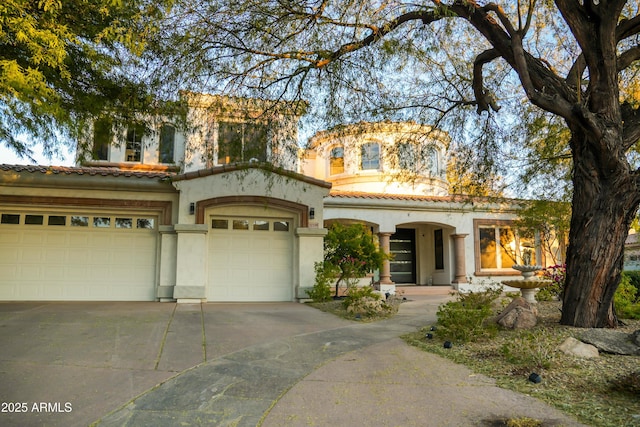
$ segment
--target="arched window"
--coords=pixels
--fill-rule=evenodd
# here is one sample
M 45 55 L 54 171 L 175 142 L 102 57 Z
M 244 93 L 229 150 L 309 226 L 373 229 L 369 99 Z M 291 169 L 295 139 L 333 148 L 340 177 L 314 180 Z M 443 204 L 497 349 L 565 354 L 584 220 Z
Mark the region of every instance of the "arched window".
M 411 172 L 423 175 L 439 176 L 439 154 L 437 148 L 431 145 L 426 146 L 408 142 L 398 143 L 397 149 L 398 167 Z
M 380 165 L 380 147 L 378 143 L 366 143 L 361 146 L 361 169 L 364 170 L 379 169 Z
M 426 168 L 430 175 L 435 176 L 439 175 L 439 162 L 438 151 L 432 146 L 427 148 L 425 158 L 427 163 Z
M 400 143 L 397 147 L 398 167 L 401 169 L 417 172 L 419 167 L 418 157 L 416 152 L 416 148 L 415 144 L 409 143 Z
M 331 150 L 330 155 L 329 163 L 330 169 L 330 175 L 340 174 L 344 172 L 344 151 L 343 147 L 336 147 Z
M 175 162 L 174 158 L 175 146 L 175 133 L 176 131 L 174 126 L 167 124 L 163 124 L 160 131 L 159 144 L 159 163 L 163 163 L 167 164 Z

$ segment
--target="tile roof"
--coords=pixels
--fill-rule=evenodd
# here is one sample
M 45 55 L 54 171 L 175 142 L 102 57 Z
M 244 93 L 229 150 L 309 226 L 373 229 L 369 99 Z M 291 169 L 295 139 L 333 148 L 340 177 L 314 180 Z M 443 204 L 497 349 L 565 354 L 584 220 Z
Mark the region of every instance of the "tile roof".
M 175 181 L 188 180 L 235 171 L 240 171 L 252 169 L 260 169 L 272 173 L 288 177 L 311 184 L 327 188 L 331 188 L 331 183 L 298 173 L 274 166 L 270 164 L 261 162 L 259 163 L 244 163 L 225 165 L 185 173 L 173 176 L 171 180 Z
M 349 191 L 332 190 L 329 195 L 330 197 L 345 198 L 374 199 L 399 200 L 424 201 L 449 202 L 460 202 L 469 200 L 469 197 L 461 196 L 440 196 L 418 195 L 404 195 L 381 193 L 373 193 Z
M 354 199 L 387 200 L 410 201 L 427 202 L 462 203 L 472 203 L 476 202 L 483 203 L 516 203 L 520 201 L 515 199 L 492 197 L 487 197 L 463 195 L 452 195 L 442 196 L 422 195 L 418 194 L 412 195 L 405 195 L 381 193 L 372 193 L 352 191 L 330 190 L 329 198 Z
M 56 166 L 28 165 L 18 165 L 0 164 L 0 171 L 7 171 L 35 173 L 63 175 L 85 175 L 94 176 L 99 175 L 103 176 L 148 178 L 163 179 L 175 175 L 175 173 L 166 171 L 131 169 L 125 169 L 110 167 L 78 167 Z

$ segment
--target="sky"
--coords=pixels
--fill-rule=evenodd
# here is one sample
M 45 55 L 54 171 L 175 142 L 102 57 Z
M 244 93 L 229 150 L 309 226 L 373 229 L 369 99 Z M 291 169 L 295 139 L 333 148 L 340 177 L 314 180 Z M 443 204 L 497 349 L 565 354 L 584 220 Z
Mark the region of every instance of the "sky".
M 74 164 L 73 160 L 74 158 L 73 153 L 69 153 L 66 149 L 63 148 L 64 153 L 64 157 L 59 157 L 55 156 L 48 160 L 42 153 L 42 149 L 39 145 L 33 148 L 34 154 L 34 162 L 27 158 L 21 158 L 11 150 L 4 146 L 0 146 L 0 164 L 5 164 L 24 165 L 31 164 L 61 166 L 71 166 Z

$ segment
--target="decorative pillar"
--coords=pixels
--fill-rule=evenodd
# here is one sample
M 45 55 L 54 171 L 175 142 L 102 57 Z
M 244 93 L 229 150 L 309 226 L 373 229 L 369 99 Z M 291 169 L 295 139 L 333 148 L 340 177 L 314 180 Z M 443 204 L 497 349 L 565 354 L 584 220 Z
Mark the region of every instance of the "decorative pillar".
M 161 302 L 174 301 L 173 296 L 176 279 L 177 245 L 177 235 L 173 226 L 169 225 L 159 225 L 160 243 L 159 269 L 157 292 L 156 296 Z
M 467 234 L 454 234 L 450 236 L 453 238 L 454 250 L 455 279 L 452 282 L 458 284 L 463 283 L 467 283 L 465 249 L 464 239 L 469 235 Z
M 199 303 L 206 300 L 206 287 L 207 279 L 206 275 L 207 269 L 207 238 L 208 228 L 206 224 L 175 224 L 174 229 L 177 234 L 177 250 L 176 273 L 176 281 L 173 294 L 174 299 L 179 303 Z
M 299 252 L 295 258 L 298 262 L 297 269 L 297 274 L 294 275 L 295 279 L 295 298 L 299 300 L 308 299 L 307 291 L 313 287 L 315 282 L 315 271 L 314 267 L 316 262 L 322 262 L 324 254 L 323 249 L 323 242 L 328 230 L 323 228 L 297 228 L 295 234 L 298 241 L 297 247 Z
M 380 291 L 384 293 L 388 293 L 395 294 L 395 284 L 391 280 L 390 264 L 390 260 L 388 258 L 383 261 L 382 268 L 380 274 Z M 378 232 L 380 247 L 382 251 L 386 256 L 390 255 L 390 237 L 392 233 L 388 232 Z

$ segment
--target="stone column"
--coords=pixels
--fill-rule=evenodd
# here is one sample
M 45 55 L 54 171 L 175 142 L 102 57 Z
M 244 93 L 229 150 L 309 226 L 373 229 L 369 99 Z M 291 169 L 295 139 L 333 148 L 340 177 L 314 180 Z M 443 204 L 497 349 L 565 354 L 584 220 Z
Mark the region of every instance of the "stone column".
M 176 279 L 177 245 L 177 235 L 172 225 L 163 225 L 159 226 L 160 242 L 159 270 L 157 292 L 156 296 L 162 302 L 173 301 L 173 296 Z
M 469 235 L 467 234 L 454 234 L 450 236 L 453 238 L 454 250 L 454 264 L 455 278 L 452 282 L 458 284 L 463 283 L 467 283 L 465 249 L 464 239 Z
M 298 241 L 297 247 L 298 251 L 296 258 L 298 263 L 297 268 L 297 273 L 295 281 L 295 298 L 299 300 L 308 299 L 307 291 L 313 287 L 315 282 L 315 262 L 323 262 L 323 242 L 328 230 L 323 228 L 297 228 L 295 234 Z
M 380 291 L 384 293 L 388 292 L 395 295 L 395 284 L 391 281 L 390 262 L 389 258 L 383 261 L 381 272 L 380 270 Z M 390 237 L 392 233 L 388 232 L 378 232 L 380 247 L 384 254 L 389 255 L 390 253 Z

